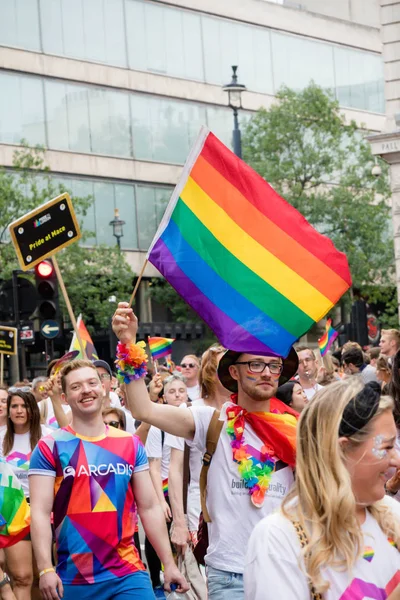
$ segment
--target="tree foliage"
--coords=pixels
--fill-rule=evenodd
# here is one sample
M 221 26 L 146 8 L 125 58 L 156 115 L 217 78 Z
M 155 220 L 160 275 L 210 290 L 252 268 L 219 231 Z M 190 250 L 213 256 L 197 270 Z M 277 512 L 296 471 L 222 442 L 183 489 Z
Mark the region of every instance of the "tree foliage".
M 330 238 L 338 249 L 346 253 L 349 261 L 354 286 L 361 288 L 372 283 L 389 283 L 394 271 L 394 255 L 393 242 L 389 233 L 390 213 L 388 202 L 390 194 L 387 165 L 381 161 L 382 176 L 377 179 L 371 173 L 375 160 L 371 153 L 369 144 L 354 122 L 347 123 L 340 112 L 338 102 L 316 85 L 312 83 L 300 93 L 283 87 L 277 95 L 277 102 L 268 109 L 260 109 L 247 125 L 244 136 L 244 159 L 315 227 Z
M 134 274 L 126 262 L 123 254 L 115 247 L 99 246 L 91 249 L 75 243 L 57 255 L 64 280 L 75 314 L 82 313 L 84 320 L 91 329 L 108 327 L 112 308 L 108 299 L 114 294 L 118 300 L 125 299 L 131 291 Z M 15 251 L 8 234 L 8 224 L 37 207 L 64 192 L 72 193 L 63 185 L 56 184 L 44 159 L 44 149 L 39 146 L 30 149 L 25 143 L 21 149 L 15 152 L 12 170 L 0 169 L 0 279 L 6 280 L 10 278 L 13 270 L 19 268 Z M 73 205 L 79 221 L 81 222 L 93 200 L 92 196 L 82 197 L 73 196 Z M 92 232 L 82 230 L 82 241 L 91 236 Z M 67 312 L 64 306 L 63 314 L 67 317 Z

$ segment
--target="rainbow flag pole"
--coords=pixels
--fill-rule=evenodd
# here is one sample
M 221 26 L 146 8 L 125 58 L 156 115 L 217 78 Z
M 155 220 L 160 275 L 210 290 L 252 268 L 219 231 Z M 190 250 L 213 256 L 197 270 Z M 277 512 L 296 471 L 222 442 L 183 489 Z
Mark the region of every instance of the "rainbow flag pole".
M 206 128 L 202 128 L 189 156 L 149 250 L 146 259 L 154 265 L 181 296 L 213 330 L 222 345 L 232 350 L 261 354 L 275 353 L 286 357 L 294 342 L 327 314 L 351 285 L 351 277 L 346 256 L 335 248 L 331 240 L 316 231 L 296 209 L 279 196 L 271 186 L 250 167 L 235 155 Z
M 325 332 L 322 337 L 318 340 L 318 344 L 320 352 L 322 357 L 328 352 L 336 338 L 338 337 L 338 333 L 332 326 L 332 321 L 330 318 L 326 320 Z

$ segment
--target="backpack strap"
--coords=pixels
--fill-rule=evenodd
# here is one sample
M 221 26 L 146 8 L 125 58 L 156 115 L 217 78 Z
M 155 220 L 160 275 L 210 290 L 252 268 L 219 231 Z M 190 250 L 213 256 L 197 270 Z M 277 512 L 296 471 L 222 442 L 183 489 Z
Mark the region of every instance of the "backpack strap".
M 307 545 L 308 541 L 307 535 L 305 531 L 300 522 L 296 521 L 291 521 L 296 531 L 297 536 L 302 549 Z M 322 595 L 318 592 L 316 592 L 315 588 L 312 583 L 310 579 L 308 579 L 310 593 L 312 600 L 323 600 Z
M 188 514 L 187 513 L 188 488 L 190 483 L 190 448 L 185 441 L 184 446 L 184 451 L 183 474 L 183 502 L 184 514 Z
M 209 467 L 213 456 L 216 450 L 221 431 L 223 425 L 223 421 L 219 420 L 220 412 L 219 410 L 214 410 L 207 432 L 206 439 L 206 450 L 203 456 L 203 465 L 201 470 L 199 484 L 200 482 L 200 494 L 203 517 L 205 522 L 212 522 L 208 512 L 206 504 L 207 480 Z

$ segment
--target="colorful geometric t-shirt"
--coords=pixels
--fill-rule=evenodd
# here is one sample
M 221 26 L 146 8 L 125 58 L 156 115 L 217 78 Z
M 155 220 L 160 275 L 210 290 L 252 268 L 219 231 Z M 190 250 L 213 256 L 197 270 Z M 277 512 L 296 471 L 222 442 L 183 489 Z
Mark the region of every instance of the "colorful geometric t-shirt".
M 57 572 L 65 584 L 81 585 L 102 582 L 131 574 L 144 569 L 133 540 L 135 525 L 135 505 L 131 479 L 134 472 L 139 472 L 148 469 L 148 463 L 144 447 L 136 436 L 112 427 L 106 427 L 105 435 L 95 438 L 89 438 L 76 434 L 69 425 L 42 439 L 32 453 L 29 475 L 46 475 L 55 477 L 53 512 L 57 546 L 58 560 Z

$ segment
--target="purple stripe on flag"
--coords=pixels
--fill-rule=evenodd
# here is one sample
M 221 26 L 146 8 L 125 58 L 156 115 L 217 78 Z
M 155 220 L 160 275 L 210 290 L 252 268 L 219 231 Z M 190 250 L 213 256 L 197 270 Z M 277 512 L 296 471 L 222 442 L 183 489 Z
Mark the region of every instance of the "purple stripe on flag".
M 205 296 L 184 273 L 177 265 L 171 252 L 160 237 L 153 248 L 149 256 L 149 260 L 162 274 L 167 280 L 213 330 L 222 345 L 231 350 L 254 354 L 269 355 L 276 355 L 271 349 L 230 318 Z

